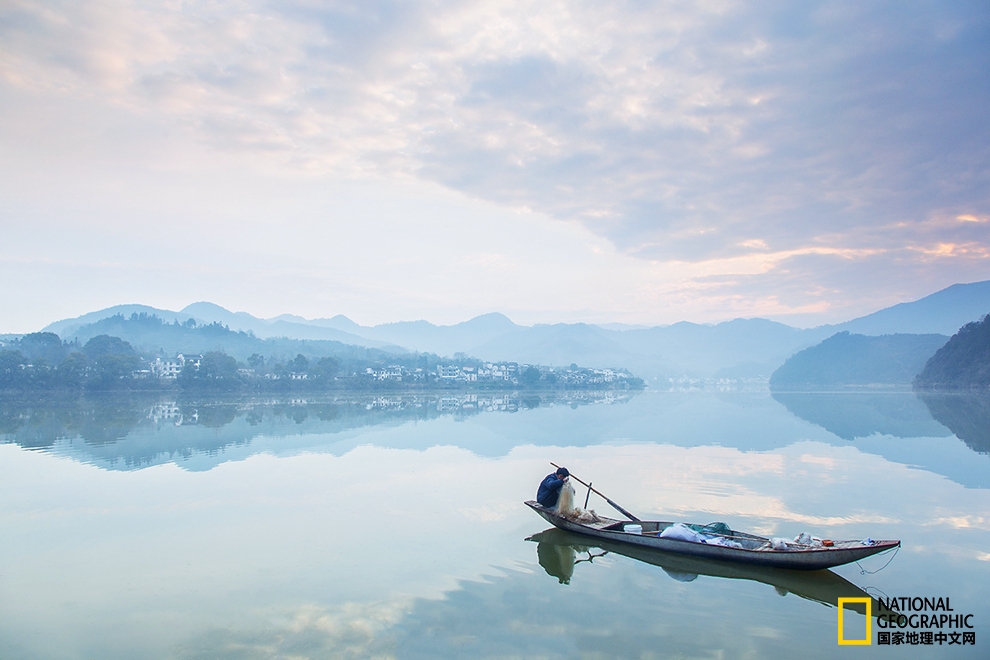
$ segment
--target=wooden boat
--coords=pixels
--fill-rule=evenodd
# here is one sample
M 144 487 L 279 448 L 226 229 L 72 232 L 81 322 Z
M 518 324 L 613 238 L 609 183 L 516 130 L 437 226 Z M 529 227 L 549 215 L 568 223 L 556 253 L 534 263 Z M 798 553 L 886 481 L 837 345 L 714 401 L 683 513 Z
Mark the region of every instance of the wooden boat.
M 525 503 L 551 524 L 560 529 L 610 542 L 709 559 L 796 570 L 821 570 L 853 562 L 900 546 L 900 540 L 855 540 L 833 541 L 831 546 L 811 544 L 786 543 L 775 548 L 772 539 L 729 529 L 726 533 L 705 532 L 706 541 L 696 542 L 673 538 L 659 537 L 660 533 L 676 523 L 657 521 L 622 521 L 599 516 L 597 522 L 581 522 L 564 517 L 534 501 Z
M 851 582 L 829 570 L 814 571 L 785 569 L 702 558 L 639 546 L 596 539 L 551 527 L 526 539 L 538 544 L 538 560 L 545 571 L 563 583 L 570 583 L 577 565 L 583 563 L 594 564 L 594 559 L 610 554 L 618 555 L 660 567 L 673 579 L 682 582 L 691 582 L 700 575 L 723 579 L 746 580 L 770 585 L 782 596 L 790 593 L 802 598 L 834 607 L 838 606 L 840 598 L 872 599 L 871 611 L 874 617 L 889 613 L 880 602 Z M 860 601 L 844 603 L 843 608 L 862 614 L 866 612 L 865 604 Z M 597 548 L 605 552 L 594 554 Z

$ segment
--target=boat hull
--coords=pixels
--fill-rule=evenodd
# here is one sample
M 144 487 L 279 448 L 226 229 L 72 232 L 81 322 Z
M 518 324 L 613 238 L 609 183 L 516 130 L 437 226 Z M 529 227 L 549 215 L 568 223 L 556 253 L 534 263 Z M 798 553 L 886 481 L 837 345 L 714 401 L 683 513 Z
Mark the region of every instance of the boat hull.
M 826 547 L 795 550 L 754 550 L 694 542 L 671 538 L 662 538 L 654 534 L 641 534 L 607 528 L 620 526 L 621 521 L 603 519 L 604 524 L 592 525 L 569 520 L 533 501 L 525 503 L 551 524 L 559 529 L 610 542 L 709 559 L 755 565 L 808 571 L 825 569 L 853 562 L 900 546 L 900 540 L 875 541 L 869 545 L 846 541 L 837 543 L 835 547 Z M 672 524 L 668 522 L 640 521 L 644 527 L 662 528 Z M 740 538 L 757 539 L 762 537 L 740 534 Z

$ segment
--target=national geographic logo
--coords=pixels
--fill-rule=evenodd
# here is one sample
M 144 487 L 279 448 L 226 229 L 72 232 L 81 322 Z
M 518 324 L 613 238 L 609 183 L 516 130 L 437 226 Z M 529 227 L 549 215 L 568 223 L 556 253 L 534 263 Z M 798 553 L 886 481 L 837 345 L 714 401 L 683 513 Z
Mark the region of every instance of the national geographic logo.
M 877 624 L 877 645 L 976 645 L 972 614 L 956 614 L 951 607 L 949 598 L 890 597 L 875 599 L 878 605 Z M 868 597 L 838 598 L 837 628 L 839 645 L 872 645 L 873 599 Z M 848 603 L 849 609 L 859 610 L 861 606 L 865 611 L 865 628 L 863 636 L 846 637 L 844 613 Z
M 838 639 L 838 645 L 868 645 L 872 644 L 871 630 L 872 618 L 872 598 L 868 597 L 853 597 L 841 598 L 838 599 L 838 619 L 837 623 Z M 865 635 L 861 638 L 845 639 L 844 614 L 847 603 L 850 604 L 856 603 L 865 605 Z

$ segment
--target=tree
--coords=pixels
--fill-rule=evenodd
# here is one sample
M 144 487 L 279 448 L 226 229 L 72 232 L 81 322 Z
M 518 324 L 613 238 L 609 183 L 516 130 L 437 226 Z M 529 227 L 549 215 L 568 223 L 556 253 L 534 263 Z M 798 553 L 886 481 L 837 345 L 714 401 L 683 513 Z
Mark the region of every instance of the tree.
M 322 357 L 310 369 L 310 374 L 312 378 L 322 381 L 332 381 L 339 371 L 339 363 L 334 357 Z
M 261 354 L 255 353 L 248 357 L 247 362 L 249 366 L 253 369 L 259 369 L 264 367 L 265 359 Z
M 296 373 L 306 372 L 309 366 L 309 361 L 303 354 L 298 354 L 289 364 L 290 370 Z
M 58 335 L 50 332 L 38 332 L 24 335 L 19 342 L 20 349 L 31 361 L 42 357 L 52 364 L 58 364 L 65 356 L 67 351 Z
M 63 386 L 73 388 L 81 387 L 84 382 L 90 363 L 89 359 L 83 354 L 79 352 L 72 352 L 64 358 L 57 368 L 57 380 Z
M 134 349 L 130 343 L 115 336 L 104 335 L 93 336 L 83 347 L 82 351 L 86 356 L 95 361 L 102 356 L 107 355 L 132 356 L 135 355 Z
M 4 350 L 0 352 L 0 388 L 13 388 L 22 386 L 26 381 L 25 367 L 27 360 L 21 352 L 16 350 Z
M 288 378 L 290 374 L 289 369 L 283 362 L 278 362 L 270 367 L 270 373 L 277 379 L 281 379 Z
M 87 388 L 95 390 L 108 390 L 126 388 L 130 385 L 130 375 L 137 366 L 139 362 L 136 356 L 130 355 L 111 354 L 107 353 L 101 355 L 94 360 L 92 376 L 87 382 Z
M 212 351 L 204 354 L 200 360 L 199 368 L 197 370 L 190 362 L 184 367 L 179 380 L 180 384 L 185 387 L 219 390 L 231 390 L 239 387 L 241 382 L 235 358 L 220 351 Z
M 524 384 L 531 386 L 535 385 L 539 382 L 541 375 L 539 369 L 533 366 L 529 366 L 521 375 L 521 379 Z
M 931 356 L 914 380 L 914 388 L 953 390 L 969 389 L 986 390 L 990 387 L 990 315 L 986 315 L 983 319 L 966 324 Z

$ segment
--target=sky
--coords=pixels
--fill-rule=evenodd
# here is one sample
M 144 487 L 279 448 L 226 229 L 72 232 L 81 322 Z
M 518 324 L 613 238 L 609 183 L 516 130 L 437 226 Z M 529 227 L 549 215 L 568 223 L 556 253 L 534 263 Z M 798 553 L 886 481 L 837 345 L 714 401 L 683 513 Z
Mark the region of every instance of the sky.
M 985 2 L 767 2 L 339 1 L 0 2 L 0 332 L 29 332 L 54 321 L 117 304 L 140 303 L 176 310 L 201 299 L 266 318 L 289 312 L 310 318 L 344 314 L 362 324 L 421 319 L 448 325 L 496 310 L 523 324 L 565 322 L 657 324 L 764 316 L 802 327 L 846 320 L 956 284 L 990 279 L 990 6 Z

